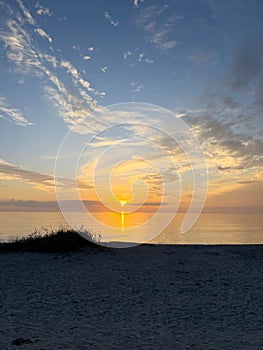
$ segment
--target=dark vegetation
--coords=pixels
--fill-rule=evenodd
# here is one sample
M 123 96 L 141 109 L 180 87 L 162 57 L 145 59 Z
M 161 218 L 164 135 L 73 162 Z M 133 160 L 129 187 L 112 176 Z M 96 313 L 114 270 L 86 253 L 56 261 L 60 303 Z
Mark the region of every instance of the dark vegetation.
M 14 241 L 0 243 L 0 252 L 16 252 L 20 251 L 29 252 L 47 252 L 51 253 L 64 252 L 68 252 L 79 251 L 83 249 L 88 249 L 92 251 L 103 251 L 111 249 L 96 243 L 100 243 L 100 236 L 90 231 L 85 230 L 81 230 L 80 234 L 76 231 L 72 229 L 60 229 L 62 230 L 47 232 L 44 235 L 37 231 L 24 238 L 18 239 Z

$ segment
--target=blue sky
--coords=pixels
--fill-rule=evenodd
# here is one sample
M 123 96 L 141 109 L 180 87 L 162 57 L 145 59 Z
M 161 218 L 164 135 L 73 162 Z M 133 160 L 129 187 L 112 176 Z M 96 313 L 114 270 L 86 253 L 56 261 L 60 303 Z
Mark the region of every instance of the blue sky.
M 99 125 L 104 123 L 105 108 L 113 103 L 138 102 L 157 105 L 172 111 L 187 123 L 203 148 L 206 155 L 210 177 L 209 192 L 211 206 L 245 206 L 262 207 L 262 166 L 263 59 L 262 39 L 263 31 L 263 3 L 259 1 L 218 1 L 214 0 L 134 1 L 63 1 L 18 1 L 0 1 L 0 100 L 1 156 L 0 171 L 1 199 L 5 204 L 12 199 L 19 200 L 55 200 L 52 182 L 55 158 L 60 144 L 69 129 L 78 134 L 86 133 L 90 136 L 100 130 Z M 95 160 L 88 156 L 82 164 L 84 170 Z M 148 155 L 150 150 L 145 146 L 141 146 Z M 127 143 L 122 153 L 129 148 Z M 166 121 L 160 118 L 160 125 Z M 112 145 L 114 135 L 110 135 Z

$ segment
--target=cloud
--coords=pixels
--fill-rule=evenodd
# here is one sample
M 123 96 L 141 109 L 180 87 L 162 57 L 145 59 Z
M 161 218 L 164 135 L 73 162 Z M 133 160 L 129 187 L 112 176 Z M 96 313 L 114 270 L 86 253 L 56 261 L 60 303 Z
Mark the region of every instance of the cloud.
M 177 168 L 168 167 L 170 168 L 163 169 L 163 170 L 160 174 L 158 173 L 149 174 L 142 177 L 139 177 L 143 180 L 155 187 L 155 189 L 158 189 L 158 191 L 162 190 L 162 185 L 165 184 L 176 182 L 179 180 L 178 172 Z
M 253 119 L 247 119 L 246 109 L 234 101 L 229 98 L 225 99 L 223 98 L 219 104 L 211 103 L 201 112 L 193 113 L 187 113 L 182 117 L 186 122 L 192 126 L 192 130 L 198 139 L 204 150 L 210 164 L 214 164 L 219 170 L 232 175 L 239 173 L 248 171 L 250 168 L 252 172 L 257 168 L 263 166 L 263 142 L 253 130 Z M 262 133 L 262 124 L 260 132 Z M 249 130 L 251 127 L 251 133 Z
M 154 62 L 155 61 L 147 58 L 145 58 L 144 62 L 148 64 L 153 64 Z
M 154 47 L 162 50 L 166 50 L 174 48 L 177 44 L 172 35 L 174 29 L 178 22 L 182 20 L 183 16 L 172 15 L 168 14 L 167 11 L 169 7 L 168 5 L 150 5 L 140 12 L 139 17 L 137 14 L 135 21 L 139 27 L 143 28 L 147 35 L 148 40 L 152 43 Z
M 29 34 L 16 20 L 8 19 L 6 23 L 6 30 L 0 31 L 0 38 L 4 43 L 6 54 L 9 60 L 15 64 L 20 73 L 27 74 L 34 71 L 37 76 L 41 76 L 41 63 L 38 57 L 37 53 L 33 47 L 31 42 L 31 38 Z
M 51 10 L 48 8 L 46 8 L 41 5 L 37 2 L 35 6 L 36 9 L 37 7 L 37 9 L 36 13 L 41 16 L 45 16 L 45 15 L 50 17 L 52 14 Z
M 31 25 L 35 25 L 35 21 L 30 13 L 23 4 L 21 0 L 17 0 L 17 2 L 19 5 L 19 6 L 21 9 L 26 19 Z
M 193 62 L 197 64 L 204 64 L 210 61 L 217 56 L 217 52 L 213 50 L 209 49 L 205 49 L 207 50 L 198 50 L 191 55 L 190 54 L 189 59 Z
M 139 53 L 138 58 L 138 62 L 150 64 L 154 63 L 154 61 L 145 57 L 145 53 L 143 52 L 141 53 Z
M 262 82 L 263 66 L 263 55 L 262 38 L 259 39 L 255 39 L 248 42 L 239 50 L 235 54 L 232 66 L 231 83 L 233 88 L 239 91 L 245 88 L 249 88 L 255 83 L 257 84 Z
M 231 166 L 227 166 L 223 167 L 224 166 L 218 166 L 217 169 L 222 171 L 226 170 L 230 170 L 231 168 Z
M 162 49 L 160 50 L 165 50 L 174 48 L 176 45 L 177 44 L 175 40 L 168 40 L 168 35 L 169 31 L 166 29 L 161 29 L 158 31 L 154 31 L 150 30 L 152 33 L 150 40 L 152 44 L 156 47 Z
M 138 7 L 139 2 L 143 2 L 145 0 L 134 0 L 133 4 L 135 8 L 139 8 Z
M 100 117 L 94 119 L 94 115 L 100 115 L 106 108 L 99 106 L 97 102 L 90 94 L 101 97 L 105 96 L 105 93 L 98 91 L 92 87 L 90 83 L 82 77 L 77 68 L 73 66 L 70 62 L 64 59 L 59 61 L 54 54 L 55 50 L 52 46 L 49 53 L 39 51 L 34 33 L 45 36 L 43 29 L 38 26 L 28 10 L 24 7 L 23 3 L 19 1 L 20 7 L 22 14 L 18 13 L 16 17 L 6 5 L 5 9 L 11 19 L 7 19 L 6 25 L 0 32 L 0 38 L 3 42 L 6 55 L 9 61 L 13 63 L 14 71 L 24 75 L 32 75 L 38 78 L 47 98 L 53 103 L 59 114 L 71 129 L 81 133 L 99 129 L 101 124 Z M 67 89 L 60 77 L 61 69 L 64 69 L 71 79 L 73 86 Z M 26 24 L 29 20 L 35 31 L 28 31 Z M 13 110 L 12 115 L 18 121 L 20 116 Z M 26 121 L 20 118 L 21 123 Z M 23 20 L 23 14 L 27 20 Z
M 125 60 L 129 58 L 127 57 L 130 57 L 132 54 L 129 50 L 123 54 L 125 55 L 123 56 Z
M 106 11 L 104 14 L 104 17 L 109 21 L 112 26 L 117 27 L 119 25 L 119 21 L 114 21 L 110 14 Z
M 252 180 L 249 180 L 245 181 L 238 181 L 238 184 L 248 184 L 259 183 L 263 181 Z
M 133 82 L 132 81 L 131 86 L 134 87 L 133 92 L 137 93 L 141 91 L 144 87 L 144 85 L 136 83 L 137 82 Z
M 0 178 L 6 180 L 11 180 L 15 179 L 23 181 L 28 182 L 35 185 L 41 185 L 46 189 L 48 190 L 55 185 L 52 183 L 54 182 L 54 178 L 52 176 L 43 174 L 33 171 L 27 170 L 10 163 L 4 161 L 4 160 L 0 159 Z
M 160 47 L 162 50 L 166 50 L 171 49 L 175 47 L 177 43 L 175 40 L 163 42 L 163 40 L 162 35 L 161 37 L 159 32 L 158 34 L 158 38 L 154 37 L 152 41 L 156 46 L 156 47 Z M 163 32 L 162 33 L 163 35 Z
M 42 61 L 43 63 L 46 62 L 50 63 L 52 67 L 56 69 L 57 68 L 59 63 L 58 62 L 57 58 L 55 56 L 51 55 L 45 53 L 43 54 L 39 52 L 39 57 Z
M 60 209 L 57 201 L 49 201 L 27 200 L 23 200 L 12 199 L 8 200 L 0 200 L 0 209 L 2 212 L 9 211 L 13 211 L 17 212 L 21 211 L 36 212 L 41 212 L 60 211 Z M 96 200 L 82 200 L 83 203 L 89 210 L 102 212 L 101 211 L 104 209 L 100 202 Z M 76 201 L 72 200 L 63 200 L 59 202 L 63 204 L 63 210 L 73 211 L 76 206 Z
M 77 86 L 80 86 L 89 92 L 91 92 L 98 96 L 104 96 L 105 94 L 98 91 L 91 87 L 90 83 L 84 79 L 83 78 L 75 66 L 73 66 L 71 62 L 66 60 L 62 60 L 61 63 L 61 67 L 66 69 L 69 74 L 71 75 L 73 83 Z M 79 89 L 79 92 L 81 96 L 82 97 L 90 104 L 96 105 L 96 101 L 95 101 L 87 94 L 83 90 Z M 107 67 L 102 67 L 105 72 L 107 71 Z
M 124 53 L 123 57 L 125 60 L 132 59 L 133 62 L 136 62 L 132 64 L 135 64 L 138 62 L 140 63 L 153 64 L 154 62 L 154 60 L 147 58 L 144 52 L 140 52 L 139 49 L 137 49 L 133 52 L 132 52 L 129 50 Z
M 50 43 L 52 43 L 52 39 L 43 29 L 39 28 L 35 28 L 34 31 L 38 33 L 42 38 L 46 38 Z
M 78 72 L 77 68 L 74 67 L 69 61 L 63 60 L 61 62 L 61 67 L 65 68 L 69 74 L 70 73 L 74 78 L 78 77 Z
M 262 38 L 253 38 L 247 42 L 235 53 L 231 68 L 229 73 L 230 79 L 230 87 L 237 93 L 241 93 L 250 94 L 254 100 L 254 106 L 260 114 L 263 112 L 263 93 L 262 95 L 263 87 L 263 53 Z
M 22 115 L 22 114 L 19 110 L 19 109 L 11 107 L 8 103 L 5 98 L 0 96 L 0 118 L 6 119 L 7 120 L 15 124 L 23 126 L 29 126 L 34 124 L 30 122 Z
M 237 188 L 240 180 L 248 177 L 259 180 L 263 178 L 255 175 L 262 169 L 263 163 L 263 147 L 262 134 L 263 124 L 255 123 L 257 129 L 255 133 L 254 121 L 258 122 L 259 114 L 255 120 L 249 116 L 249 112 L 244 105 L 229 96 L 217 96 L 216 101 L 212 100 L 201 110 L 193 111 L 180 111 L 176 113 L 178 117 L 182 118 L 190 127 L 200 143 L 205 155 L 208 168 L 210 172 L 210 193 L 213 194 L 221 192 L 226 192 Z M 160 163 L 164 156 L 170 158 L 175 163 L 180 174 L 186 174 L 191 172 L 191 167 L 187 158 L 183 151 L 173 139 L 165 135 L 147 132 L 147 140 L 160 148 L 163 152 L 154 152 L 147 154 L 145 148 L 145 153 L 144 159 L 148 160 L 153 159 Z M 181 139 L 180 135 L 175 132 L 175 139 L 180 138 L 182 143 L 187 145 L 193 152 L 195 149 L 195 144 L 191 145 L 188 140 Z M 137 133 L 140 135 L 146 135 L 147 131 L 137 127 Z M 193 166 L 198 168 L 203 165 L 197 163 L 199 160 L 194 158 Z M 155 126 L 163 130 L 160 124 Z
M 119 163 L 113 168 L 107 164 L 99 163 L 101 165 L 96 169 L 97 160 L 90 161 L 83 166 L 81 170 L 81 178 L 88 179 L 92 182 L 94 179 L 93 175 L 95 168 L 96 170 L 96 175 L 95 181 L 96 185 L 96 191 L 100 191 L 97 193 L 107 193 L 107 189 L 109 185 L 114 189 L 114 193 L 130 199 L 132 198 L 132 203 L 140 202 L 140 201 L 144 196 L 147 185 L 150 192 L 150 198 L 152 199 L 156 194 L 161 192 L 162 188 L 162 180 L 160 175 L 152 165 L 142 159 L 127 159 Z M 111 173 L 110 185 L 106 180 L 109 173 Z
M 45 93 L 69 128 L 80 133 L 95 132 L 110 123 L 112 117 L 105 108 L 99 105 L 94 96 L 103 96 L 103 94 L 92 87 L 89 81 L 84 79 L 77 68 L 70 61 L 58 59 L 54 54 L 55 50 L 48 51 L 48 53 L 39 51 L 37 43 L 39 32 L 26 29 L 32 25 L 36 29 L 40 28 L 29 12 L 20 2 L 20 11 L 25 18 L 11 16 L 0 31 L 0 37 L 4 44 L 5 53 L 19 73 L 32 74 L 45 82 L 43 88 Z M 226 176 L 230 176 L 255 169 L 263 165 L 262 123 L 259 119 L 259 114 L 243 106 L 239 99 L 235 99 L 227 95 L 217 104 L 213 102 L 204 107 L 202 112 L 195 113 L 185 112 L 181 113 L 181 117 L 188 122 L 199 139 L 207 155 L 210 165 Z M 238 51 L 234 59 L 230 76 L 232 89 L 237 92 L 251 90 L 254 94 L 255 100 L 259 105 L 263 89 L 260 90 L 262 74 L 262 68 L 261 64 L 262 56 L 254 58 L 256 54 L 261 54 L 261 48 L 251 43 L 244 49 Z M 173 26 L 180 20 L 170 19 L 166 24 L 165 20 L 170 18 L 166 6 L 152 5 L 148 14 L 143 11 L 143 18 L 140 23 L 144 29 L 149 40 L 157 47 L 161 48 L 158 44 L 158 40 L 162 41 L 163 48 L 173 47 Z M 22 125 L 31 125 L 17 109 L 10 107 L 6 101 L 1 99 L 1 107 L 12 111 L 4 117 Z M 133 52 L 127 50 L 124 55 L 124 59 L 133 59 L 141 63 L 148 63 L 145 53 L 140 50 Z M 163 140 L 163 145 L 172 155 L 177 156 L 176 145 L 169 144 L 169 140 Z M 195 58 L 197 62 L 206 61 L 209 57 L 209 51 L 207 55 L 199 53 Z M 136 93 L 143 88 L 138 84 L 133 86 Z M 67 85 L 63 83 L 65 73 L 67 77 Z M 145 131 L 141 128 L 138 132 L 145 136 Z
M 109 147 L 122 144 L 126 142 L 127 140 L 123 139 L 125 140 L 120 139 L 122 140 L 117 139 L 117 140 L 108 139 L 104 138 L 102 139 L 96 138 L 99 140 L 94 139 L 92 143 L 88 144 L 93 148 L 108 147 Z
M 135 141 L 128 138 L 124 138 L 116 139 L 103 136 L 104 137 L 98 136 L 96 136 L 89 144 L 89 145 L 92 149 L 97 148 L 102 148 L 116 146 L 118 145 L 130 147 L 135 146 L 145 146 L 145 141 L 138 142 L 140 141 L 137 140 Z M 85 153 L 86 156 L 90 155 L 90 150 L 89 148 L 87 154 Z
M 17 180 L 28 183 L 32 185 L 37 189 L 50 192 L 54 192 L 55 187 L 55 180 L 53 176 L 25 169 L 13 164 L 7 162 L 1 159 L 0 160 L 0 180 Z M 56 186 L 67 189 L 75 186 L 75 182 L 73 179 L 63 178 L 57 178 L 56 181 Z M 92 187 L 83 181 L 78 181 L 78 187 L 81 189 L 88 189 Z
M 57 202 L 55 201 L 45 201 L 25 200 L 12 199 L 8 200 L 0 200 L 0 208 L 1 212 L 10 211 L 16 211 L 14 212 L 25 211 L 34 212 L 38 211 L 42 212 L 49 211 L 47 212 L 54 211 L 58 211 L 60 210 Z
M 87 56 L 83 56 L 83 60 L 90 60 L 91 58 L 92 57 L 85 55 Z
M 66 90 L 61 92 L 55 87 L 49 86 L 45 86 L 44 89 L 45 93 L 52 102 L 60 115 L 68 126 L 70 130 L 83 134 L 92 133 L 96 132 L 101 129 L 101 123 L 99 118 L 100 114 L 99 109 L 96 104 L 87 107 L 84 99 L 86 96 L 85 92 L 82 92 L 83 98 L 73 95 Z M 95 118 L 95 114 L 99 114 L 97 118 Z
M 140 63 L 143 59 L 145 55 L 144 53 L 139 53 L 139 57 L 138 60 Z

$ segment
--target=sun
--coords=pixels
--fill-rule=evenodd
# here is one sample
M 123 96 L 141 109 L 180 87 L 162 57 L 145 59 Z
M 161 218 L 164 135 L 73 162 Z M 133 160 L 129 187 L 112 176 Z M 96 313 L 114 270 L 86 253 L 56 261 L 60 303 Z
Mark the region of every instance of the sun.
M 127 202 L 126 200 L 120 200 L 120 203 L 121 207 L 124 207 Z

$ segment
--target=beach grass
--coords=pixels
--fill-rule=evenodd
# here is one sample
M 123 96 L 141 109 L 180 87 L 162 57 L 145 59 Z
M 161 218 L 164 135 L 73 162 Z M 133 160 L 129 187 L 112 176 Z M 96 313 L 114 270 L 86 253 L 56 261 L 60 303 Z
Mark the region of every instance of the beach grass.
M 84 229 L 79 230 L 67 229 L 60 229 L 56 231 L 47 231 L 43 233 L 36 231 L 23 238 L 17 239 L 13 241 L 5 242 L 0 242 L 0 252 L 17 252 L 21 251 L 28 252 L 46 252 L 50 253 L 67 252 L 79 251 L 87 248 L 94 251 L 101 251 L 111 249 L 100 245 L 100 235 L 88 230 Z

